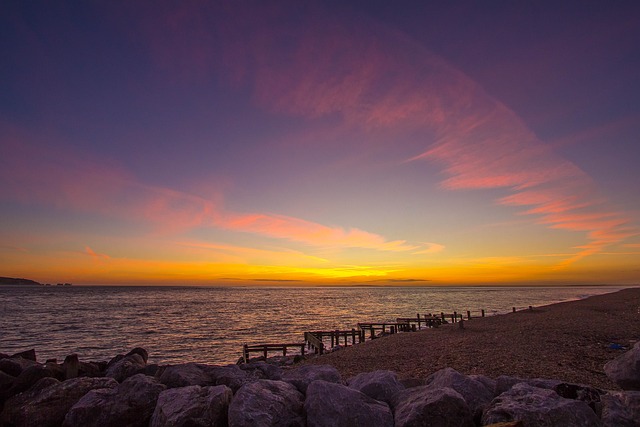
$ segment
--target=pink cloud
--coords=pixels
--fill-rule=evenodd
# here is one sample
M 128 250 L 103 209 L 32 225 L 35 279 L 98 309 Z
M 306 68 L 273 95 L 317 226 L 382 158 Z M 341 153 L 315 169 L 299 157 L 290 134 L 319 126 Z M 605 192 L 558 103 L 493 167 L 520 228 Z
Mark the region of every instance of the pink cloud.
M 200 227 L 213 227 L 288 240 L 315 246 L 338 248 L 361 248 L 395 252 L 424 251 L 424 245 L 409 243 L 403 240 L 388 240 L 379 235 L 358 229 L 328 226 L 298 218 L 275 214 L 259 213 L 244 214 L 226 211 L 220 202 L 221 197 L 212 200 L 182 191 L 141 183 L 132 175 L 122 169 L 81 157 L 78 153 L 58 150 L 54 151 L 30 141 L 27 133 L 14 132 L 2 145 L 0 167 L 0 178 L 9 184 L 0 189 L 2 197 L 29 203 L 54 206 L 58 209 L 93 213 L 133 221 L 150 222 L 165 234 Z M 87 246 L 85 253 L 94 256 L 94 252 Z

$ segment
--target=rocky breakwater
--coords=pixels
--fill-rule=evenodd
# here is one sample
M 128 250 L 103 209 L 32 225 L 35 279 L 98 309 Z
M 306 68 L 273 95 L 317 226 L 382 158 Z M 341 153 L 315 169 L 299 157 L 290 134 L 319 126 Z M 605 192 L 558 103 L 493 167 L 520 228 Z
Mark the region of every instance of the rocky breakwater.
M 285 368 L 260 361 L 241 365 L 218 366 L 194 363 L 165 366 L 147 365 L 147 352 L 139 347 L 108 362 L 82 362 L 72 354 L 62 364 L 52 360 L 42 363 L 37 362 L 35 352 L 30 351 L 10 356 L 0 354 L 0 426 L 154 426 L 310 426 L 479 426 L 496 424 L 506 426 L 640 426 L 640 342 L 633 349 L 607 364 L 604 369 L 622 390 L 606 391 L 587 386 L 550 379 L 525 379 L 506 376 L 495 378 L 462 374 L 448 367 L 422 379 L 399 379 L 392 371 L 373 371 L 345 379 L 330 365 L 299 365 Z

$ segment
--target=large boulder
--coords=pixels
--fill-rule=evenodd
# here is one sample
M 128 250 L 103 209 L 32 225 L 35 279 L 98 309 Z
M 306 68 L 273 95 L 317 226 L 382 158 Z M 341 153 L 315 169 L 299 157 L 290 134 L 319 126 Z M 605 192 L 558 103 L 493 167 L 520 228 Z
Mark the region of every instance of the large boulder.
M 193 363 L 185 363 L 166 367 L 160 376 L 160 382 L 170 388 L 184 387 L 193 385 L 206 386 L 216 385 L 214 381 L 204 365 Z
M 524 383 L 518 383 L 508 391 L 495 398 L 486 409 L 482 419 L 483 425 L 501 422 L 522 421 L 523 427 L 534 426 L 556 426 L 577 427 L 600 426 L 601 424 L 594 412 L 586 403 L 562 397 L 552 390 L 534 387 Z
M 91 390 L 96 389 L 113 388 L 117 386 L 117 382 L 110 378 L 88 378 L 84 377 L 60 382 L 52 378 L 45 378 L 29 390 L 15 396 L 7 401 L 2 416 L 2 425 L 28 426 L 60 426 L 71 407 L 83 396 Z
M 206 371 L 212 379 L 215 385 L 225 385 L 231 388 L 234 393 L 244 385 L 248 383 L 254 382 L 262 378 L 263 378 L 262 372 L 258 370 L 251 371 L 243 370 L 237 365 L 229 365 L 227 366 L 210 366 L 206 367 Z
M 17 377 L 25 369 L 31 366 L 40 365 L 36 362 L 28 359 L 18 358 L 4 358 L 0 360 L 0 371 L 4 372 L 15 377 Z
M 640 341 L 638 341 L 631 350 L 627 351 L 618 357 L 610 361 L 604 365 L 604 370 L 608 377 L 624 390 L 640 390 Z
M 428 377 L 426 382 L 428 387 L 432 389 L 436 389 L 448 387 L 459 393 L 467 403 L 474 414 L 480 416 L 483 410 L 491 401 L 494 397 L 493 390 L 488 388 L 481 382 L 462 374 L 451 368 L 445 368 L 436 372 Z
M 151 421 L 150 427 L 223 427 L 227 425 L 227 414 L 229 405 L 233 396 L 232 390 L 225 386 L 217 386 L 203 387 L 195 385 L 185 387 L 169 389 L 160 393 Z
M 300 391 L 305 394 L 308 386 L 314 381 L 319 380 L 335 383 L 342 383 L 342 379 L 340 374 L 334 366 L 326 365 L 307 365 L 286 371 L 282 376 L 282 380 L 291 383 Z
M 304 405 L 304 409 L 306 413 L 308 427 L 338 427 L 343 426 L 382 427 L 394 425 L 393 415 L 388 405 L 372 398 L 363 393 L 343 385 L 321 380 L 317 380 L 308 385 L 306 392 L 306 399 Z
M 395 372 L 383 370 L 358 374 L 347 381 L 348 386 L 365 394 L 374 399 L 390 403 L 393 396 L 400 391 L 406 388 L 399 382 Z
M 555 391 L 559 396 L 569 399 L 579 400 L 587 403 L 595 412 L 597 404 L 600 402 L 600 395 L 605 392 L 589 386 L 561 381 L 560 380 L 539 378 L 531 379 L 524 379 L 515 377 L 501 376 L 496 379 L 496 395 L 499 395 L 509 390 L 515 385 L 521 383 L 525 383 L 533 387 L 541 388 Z
M 127 355 L 111 364 L 106 370 L 105 376 L 113 378 L 118 382 L 122 382 L 126 379 L 134 375 L 142 373 L 145 369 L 146 365 L 145 359 L 139 354 L 133 353 L 128 355 Z
M 82 397 L 69 411 L 64 420 L 64 426 L 71 427 L 139 427 L 148 426 L 160 393 L 165 390 L 166 386 L 160 383 L 155 379 L 142 374 L 138 374 L 126 379 L 115 388 L 92 390 Z
M 43 365 L 37 364 L 36 365 L 30 366 L 23 370 L 14 380 L 12 386 L 7 393 L 10 397 L 27 390 L 43 378 L 54 378 L 60 381 L 64 381 L 64 373 L 60 368 L 60 367 L 54 364 Z
M 37 361 L 35 349 L 31 349 L 29 350 L 28 350 L 11 355 L 10 358 L 20 358 L 28 360 L 35 362 Z
M 393 400 L 395 423 L 395 427 L 418 427 L 422 426 L 461 427 L 474 427 L 473 413 L 461 394 L 449 387 L 437 388 L 426 386 L 419 386 L 402 391 L 395 396 Z
M 611 392 L 601 396 L 601 402 L 600 406 L 601 419 L 604 427 L 636 427 L 640 426 L 640 391 L 627 391 L 625 392 Z
M 261 361 L 254 362 L 238 365 L 240 369 L 250 372 L 256 377 L 260 376 L 260 379 L 281 380 L 283 373 L 283 369 L 278 366 Z
M 286 382 L 270 380 L 260 380 L 246 384 L 240 388 L 234 397 L 229 407 L 229 427 L 249 427 L 286 426 L 293 427 L 305 425 L 303 406 L 304 396 L 292 385 Z

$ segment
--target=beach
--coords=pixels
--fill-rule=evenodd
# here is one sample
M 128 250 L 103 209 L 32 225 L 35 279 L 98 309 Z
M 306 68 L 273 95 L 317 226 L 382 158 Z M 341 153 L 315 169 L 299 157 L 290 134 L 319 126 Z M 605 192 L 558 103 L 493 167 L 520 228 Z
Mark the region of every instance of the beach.
M 466 375 L 481 374 L 494 378 L 503 375 L 516 376 L 524 378 L 553 378 L 569 382 L 587 384 L 604 389 L 619 389 L 603 372 L 603 365 L 626 351 L 616 347 L 620 346 L 628 350 L 640 337 L 640 288 L 629 288 L 614 293 L 594 296 L 582 300 L 559 303 L 503 315 L 475 318 L 464 322 L 464 329 L 452 324 L 413 333 L 401 333 L 374 340 L 305 361 L 304 364 L 328 364 L 337 368 L 345 379 L 360 373 L 383 369 L 397 372 L 400 378 L 423 378 L 445 367 L 451 367 Z

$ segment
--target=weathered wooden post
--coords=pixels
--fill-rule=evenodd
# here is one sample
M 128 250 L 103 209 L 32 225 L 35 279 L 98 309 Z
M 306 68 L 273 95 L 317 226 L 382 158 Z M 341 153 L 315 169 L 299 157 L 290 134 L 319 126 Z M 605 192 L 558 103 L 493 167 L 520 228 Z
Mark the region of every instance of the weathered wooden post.
M 245 344 L 243 346 L 243 357 L 244 363 L 247 363 L 248 361 L 248 346 L 249 345 Z
M 513 313 L 517 312 L 516 311 L 516 307 L 513 307 Z
M 471 313 L 468 309 L 467 311 L 467 316 L 468 320 L 471 320 Z
M 442 322 L 444 323 L 446 319 L 445 320 L 445 316 L 444 312 L 441 312 L 441 314 Z
M 421 314 L 417 313 L 417 320 L 418 328 L 420 331 L 421 327 L 421 320 L 420 315 Z
M 532 310 L 534 308 L 531 306 L 529 306 L 529 310 Z
M 356 343 L 356 332 L 354 328 L 352 328 L 352 345 L 355 345 Z
M 485 311 L 483 308 L 481 311 L 481 316 L 484 317 L 485 317 Z
M 454 323 L 458 322 L 457 321 L 458 315 L 457 317 L 457 312 L 455 311 L 454 310 L 452 318 Z
M 268 349 L 266 345 L 264 346 L 263 347 L 263 354 L 265 359 L 269 358 L 268 357 Z

